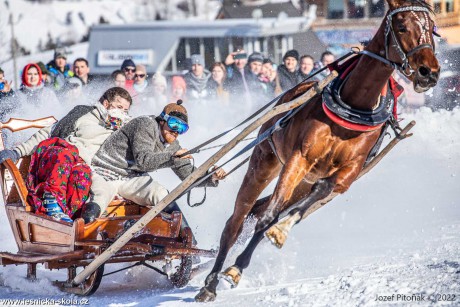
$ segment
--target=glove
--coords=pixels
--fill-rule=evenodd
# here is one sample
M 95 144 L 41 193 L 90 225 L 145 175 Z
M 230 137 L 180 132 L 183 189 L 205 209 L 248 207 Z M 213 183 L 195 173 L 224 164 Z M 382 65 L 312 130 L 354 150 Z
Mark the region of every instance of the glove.
M 7 149 L 5 150 L 0 151 L 0 163 L 3 163 L 5 160 L 10 159 L 15 163 L 19 160 L 20 156 L 16 151 Z

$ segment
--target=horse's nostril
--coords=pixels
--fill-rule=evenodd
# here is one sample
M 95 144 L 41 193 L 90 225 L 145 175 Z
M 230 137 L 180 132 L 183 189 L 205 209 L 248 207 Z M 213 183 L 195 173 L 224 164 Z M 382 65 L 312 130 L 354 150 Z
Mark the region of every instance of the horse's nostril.
M 430 74 L 431 70 L 424 66 L 420 66 L 418 70 L 420 75 L 424 77 L 426 77 Z

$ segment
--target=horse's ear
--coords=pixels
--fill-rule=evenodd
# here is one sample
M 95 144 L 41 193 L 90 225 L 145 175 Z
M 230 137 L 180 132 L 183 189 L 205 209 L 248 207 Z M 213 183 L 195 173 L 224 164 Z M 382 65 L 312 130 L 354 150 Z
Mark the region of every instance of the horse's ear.
M 404 1 L 405 0 L 386 0 L 387 4 L 388 3 L 390 10 L 392 10 L 401 6 Z

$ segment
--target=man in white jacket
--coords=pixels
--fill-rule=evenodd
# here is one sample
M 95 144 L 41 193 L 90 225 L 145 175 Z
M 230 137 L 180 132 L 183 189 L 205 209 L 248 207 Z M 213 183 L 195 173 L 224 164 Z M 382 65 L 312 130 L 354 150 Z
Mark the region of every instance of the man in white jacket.
M 110 125 L 110 118 L 113 113 L 119 113 L 126 114 L 130 108 L 132 100 L 130 95 L 125 89 L 118 87 L 113 87 L 106 91 L 94 106 L 80 105 L 75 107 L 55 125 L 43 128 L 33 135 L 25 142 L 10 150 L 4 150 L 0 152 L 0 163 L 9 158 L 16 162 L 19 158 L 32 154 L 40 142 L 51 137 L 59 137 L 76 146 L 82 159 L 89 165 L 91 165 L 91 160 L 104 141 L 116 129 Z
M 104 142 L 114 130 L 120 128 L 122 122 L 128 120 L 127 114 L 132 102 L 130 94 L 124 89 L 117 86 L 106 91 L 94 106 L 82 105 L 77 106 L 73 109 L 55 125 L 41 129 L 25 142 L 12 149 L 0 151 L 0 163 L 10 158 L 14 163 L 21 157 L 33 154 L 40 143 L 48 138 L 57 137 L 63 139 L 78 149 L 79 155 L 89 167 L 91 164 L 92 158 Z M 63 214 L 56 202 L 54 196 L 49 193 L 44 193 L 42 199 L 54 209 L 46 213 L 56 219 L 71 222 L 67 215 Z

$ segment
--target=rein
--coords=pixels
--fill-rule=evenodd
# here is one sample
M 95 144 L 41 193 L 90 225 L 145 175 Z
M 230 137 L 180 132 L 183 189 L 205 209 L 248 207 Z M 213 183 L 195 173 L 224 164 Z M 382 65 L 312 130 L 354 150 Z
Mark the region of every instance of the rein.
M 274 103 L 278 102 L 280 98 L 281 98 L 288 92 L 299 85 L 306 82 L 320 73 L 330 67 L 330 64 L 318 70 L 300 82 L 289 89 L 286 90 L 274 98 L 269 102 L 240 123 L 228 130 L 223 132 L 220 134 L 200 144 L 186 152 L 176 157 L 180 158 L 190 154 L 199 153 L 203 147 L 211 143 L 229 133 L 239 127 L 250 121 L 250 120 L 254 118 L 267 108 Z M 354 54 L 358 54 L 361 52 L 354 49 L 356 48 L 352 48 L 352 51 L 349 52 L 336 60 L 332 64 L 337 63 L 349 57 Z

